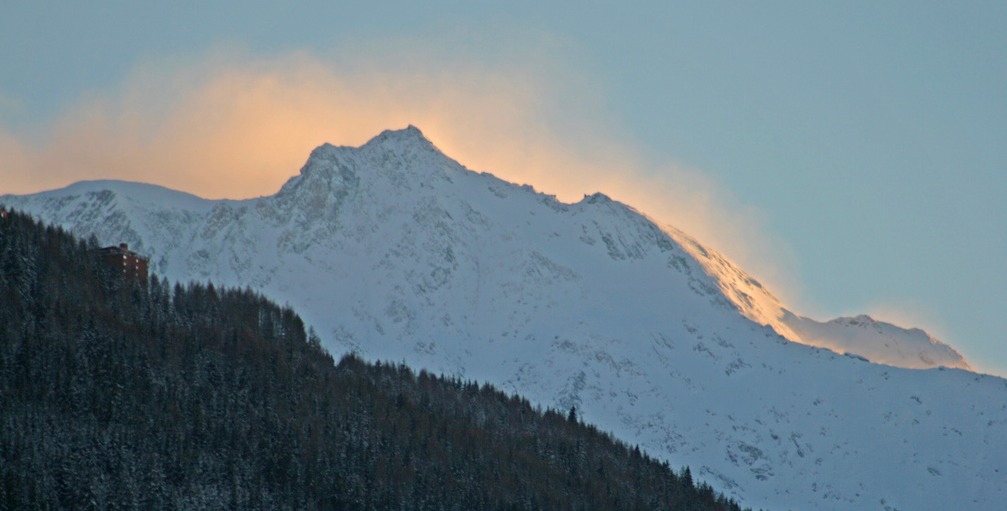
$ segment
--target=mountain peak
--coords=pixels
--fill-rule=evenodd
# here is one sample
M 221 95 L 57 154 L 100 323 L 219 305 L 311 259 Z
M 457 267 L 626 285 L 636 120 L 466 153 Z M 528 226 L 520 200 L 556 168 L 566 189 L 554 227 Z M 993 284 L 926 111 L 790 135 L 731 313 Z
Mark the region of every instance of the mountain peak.
M 585 194 L 583 201 L 588 204 L 605 204 L 610 203 L 615 201 L 605 194 L 600 192 L 597 192 L 592 194 Z
M 326 211 L 329 216 L 340 208 L 347 197 L 363 186 L 372 190 L 382 189 L 385 194 L 394 189 L 407 190 L 416 183 L 429 183 L 442 178 L 446 164 L 454 162 L 431 143 L 413 124 L 403 129 L 383 131 L 359 147 L 345 146 L 336 146 L 326 143 L 314 149 L 298 175 L 288 180 L 277 195 L 279 202 L 291 207 L 296 203 L 316 215 Z M 288 204 L 290 198 L 296 199 Z
M 418 128 L 410 124 L 406 128 L 394 130 L 390 129 L 383 131 L 369 140 L 364 144 L 358 147 L 350 146 L 337 146 L 330 143 L 324 143 L 313 150 L 308 158 L 308 164 L 301 171 L 302 175 L 308 170 L 312 161 L 339 160 L 339 153 L 353 152 L 366 148 L 379 148 L 396 152 L 405 152 L 401 150 L 413 149 L 430 150 L 441 153 L 423 134 Z
M 426 148 L 433 148 L 433 145 L 418 128 L 411 124 L 405 128 L 394 130 L 391 129 L 383 131 L 365 144 L 364 147 L 371 146 L 383 146 L 391 144 L 398 145 L 416 146 Z

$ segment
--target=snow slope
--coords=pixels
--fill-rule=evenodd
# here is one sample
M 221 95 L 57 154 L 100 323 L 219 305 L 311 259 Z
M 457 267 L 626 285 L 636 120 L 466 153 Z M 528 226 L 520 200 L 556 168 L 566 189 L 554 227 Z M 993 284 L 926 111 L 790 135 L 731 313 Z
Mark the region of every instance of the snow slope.
M 144 184 L 93 181 L 31 196 L 2 196 L 0 202 L 108 243 L 126 242 L 151 258 L 152 269 L 173 279 L 208 279 L 228 285 L 248 285 L 295 307 L 335 354 L 348 351 L 492 383 L 546 406 L 580 409 L 583 418 L 676 465 L 689 464 L 695 473 L 750 506 L 784 509 L 991 509 L 1007 499 L 1007 381 L 958 369 L 914 370 L 865 362 L 865 358 L 908 367 L 967 366 L 955 351 L 918 330 L 906 330 L 863 317 L 821 323 L 791 313 L 757 282 L 720 255 L 670 227 L 660 227 L 631 208 L 598 193 L 573 204 L 466 169 L 439 152 L 416 128 L 385 132 L 359 148 L 324 146 L 315 149 L 302 171 L 273 196 L 239 201 L 210 201 Z M 790 341 L 827 346 L 850 356 Z
M 758 282 L 717 252 L 704 247 L 680 231 L 669 226 L 664 230 L 694 257 L 714 279 L 723 294 L 737 306 L 740 312 L 757 323 L 770 326 L 779 334 L 792 341 L 829 349 L 841 354 L 853 354 L 875 362 L 894 366 L 919 369 L 941 367 L 971 369 L 963 356 L 951 347 L 917 328 L 906 329 L 862 315 L 852 318 L 837 318 L 827 322 L 820 322 L 810 318 L 797 315 L 783 306 L 775 297 Z

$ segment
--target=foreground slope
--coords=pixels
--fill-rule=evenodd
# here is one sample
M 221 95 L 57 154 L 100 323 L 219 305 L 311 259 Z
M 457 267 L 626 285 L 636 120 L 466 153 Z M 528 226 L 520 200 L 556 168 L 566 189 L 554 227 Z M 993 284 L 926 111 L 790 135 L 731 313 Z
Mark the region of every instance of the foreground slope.
M 568 416 L 535 411 L 526 400 L 475 384 L 412 373 L 408 368 L 367 364 L 351 356 L 337 364 L 304 329 L 301 318 L 253 293 L 196 284 L 172 289 L 156 277 L 145 286 L 127 280 L 95 258 L 94 249 L 55 229 L 34 224 L 27 216 L 0 219 L 0 509 L 167 509 L 517 510 L 650 509 L 738 511 L 738 506 L 713 493 L 707 485 L 694 486 L 687 472 L 680 474 Z
M 919 371 L 867 363 L 862 358 L 896 352 L 892 363 L 932 360 L 934 365 L 954 365 L 956 353 L 933 339 L 874 321 L 810 323 L 786 310 L 768 291 L 721 256 L 671 228 L 661 228 L 632 209 L 597 193 L 573 205 L 465 168 L 438 152 L 415 128 L 384 133 L 360 148 L 323 146 L 315 150 L 304 168 L 274 196 L 240 201 L 206 201 L 172 191 L 131 183 L 92 182 L 28 197 L 2 197 L 1 201 L 110 244 L 124 241 L 151 258 L 152 267 L 174 278 L 197 278 L 253 287 L 296 307 L 334 353 L 350 352 L 490 382 L 560 410 L 576 406 L 586 418 L 674 464 L 689 464 L 723 490 L 753 505 L 796 509 L 985 508 L 1004 499 L 1007 452 L 1007 384 L 1001 379 L 956 369 Z M 859 356 L 849 356 L 788 341 L 801 339 L 820 324 L 828 343 L 873 347 L 871 332 L 889 333 L 904 354 L 874 346 L 876 353 L 835 347 Z

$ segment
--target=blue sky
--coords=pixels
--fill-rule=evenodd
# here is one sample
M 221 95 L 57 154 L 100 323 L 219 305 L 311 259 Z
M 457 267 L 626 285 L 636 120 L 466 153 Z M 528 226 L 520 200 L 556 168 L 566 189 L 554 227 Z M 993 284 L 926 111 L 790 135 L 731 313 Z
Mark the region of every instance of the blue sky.
M 68 6 L 50 2 L 7 2 L 0 9 L 0 192 L 22 193 L 60 186 L 79 178 L 110 177 L 152 180 L 210 196 L 222 194 L 208 181 L 172 181 L 172 168 L 149 163 L 159 159 L 187 168 L 216 169 L 226 178 L 249 164 L 226 159 L 232 146 L 205 147 L 180 134 L 206 130 L 205 138 L 226 141 L 227 131 L 282 116 L 285 133 L 304 134 L 306 148 L 292 142 L 282 150 L 301 159 L 320 142 L 355 144 L 384 124 L 391 129 L 412 121 L 450 155 L 472 167 L 526 182 L 567 199 L 600 189 L 709 242 L 771 285 L 794 309 L 820 318 L 865 312 L 904 326 L 922 326 L 955 346 L 980 370 L 1007 375 L 1007 200 L 1007 4 L 1000 2 L 653 2 L 608 7 L 598 3 L 387 2 L 352 5 L 323 2 L 251 6 L 244 2 L 176 3 L 99 2 Z M 267 193 L 297 171 L 297 164 L 280 158 L 257 170 L 262 186 L 239 194 Z M 213 97 L 247 98 L 227 113 L 213 113 Z M 243 104 L 264 104 L 268 113 L 250 120 L 235 114 Z M 129 138 L 122 157 L 108 162 L 117 138 Z M 245 145 L 268 146 L 269 133 L 259 133 Z M 133 131 L 151 131 L 153 141 L 132 135 Z M 155 148 L 162 138 L 171 151 Z

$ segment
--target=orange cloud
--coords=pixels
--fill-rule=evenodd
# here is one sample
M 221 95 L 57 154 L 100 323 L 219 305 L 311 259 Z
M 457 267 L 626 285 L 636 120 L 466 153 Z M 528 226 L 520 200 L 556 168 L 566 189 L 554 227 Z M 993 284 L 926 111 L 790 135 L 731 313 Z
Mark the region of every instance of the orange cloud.
M 492 121 L 511 125 L 531 119 L 517 119 L 529 108 L 519 81 L 500 75 L 447 75 L 415 76 L 408 72 L 389 71 L 371 74 L 340 74 L 306 55 L 293 55 L 266 62 L 216 62 L 176 71 L 167 77 L 162 73 L 132 78 L 116 96 L 88 100 L 56 120 L 47 139 L 34 144 L 7 136 L 0 140 L 4 154 L 5 192 L 20 193 L 64 185 L 79 179 L 106 178 L 148 181 L 210 197 L 239 198 L 274 193 L 301 166 L 311 149 L 325 141 L 356 145 L 386 128 L 414 123 L 433 133 L 447 131 L 446 141 L 457 133 L 486 133 Z
M 601 191 L 724 251 L 777 290 L 795 288 L 793 278 L 775 269 L 789 266 L 791 257 L 766 232 L 755 210 L 738 206 L 722 188 L 702 175 L 670 164 L 655 169 L 641 163 L 639 151 L 620 131 L 615 116 L 601 108 L 601 95 L 574 71 L 551 62 L 478 64 L 445 58 L 429 48 L 406 52 L 398 48 L 394 58 L 333 62 L 302 52 L 264 60 L 217 52 L 191 62 L 156 62 L 141 66 L 114 92 L 86 99 L 58 118 L 44 138 L 34 139 L 0 129 L 0 193 L 27 193 L 63 186 L 82 179 L 120 179 L 151 182 L 210 198 L 244 198 L 274 193 L 289 176 L 295 175 L 311 150 L 323 142 L 356 146 L 385 129 L 415 124 L 445 153 L 472 169 L 491 172 L 504 179 L 532 185 L 565 201 L 578 201 L 583 194 Z

